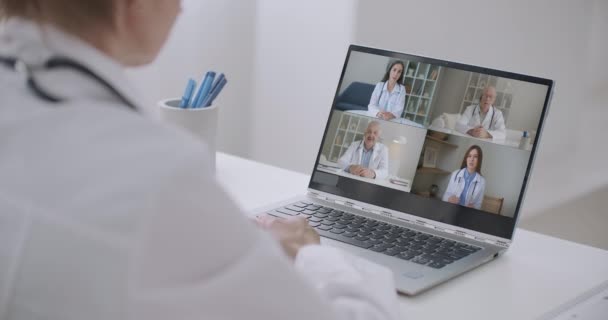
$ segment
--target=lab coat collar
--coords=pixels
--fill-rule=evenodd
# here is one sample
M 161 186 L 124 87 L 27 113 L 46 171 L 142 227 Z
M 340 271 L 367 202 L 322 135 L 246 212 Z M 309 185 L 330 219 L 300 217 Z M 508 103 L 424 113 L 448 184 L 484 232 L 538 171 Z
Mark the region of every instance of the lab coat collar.
M 372 148 L 372 154 L 370 160 L 371 161 L 375 160 L 379 153 L 381 148 L 382 148 L 382 144 L 380 142 L 376 142 Z M 363 140 L 360 141 L 358 151 L 360 160 L 362 157 L 363 151 L 365 150 L 365 146 L 364 145 L 365 141 Z
M 394 88 L 393 92 L 389 93 L 388 90 L 388 81 L 389 80 L 385 81 L 382 90 L 385 92 L 391 94 L 400 94 L 402 89 L 402 85 L 398 83 L 396 83 L 396 87 Z
M 460 180 L 464 181 L 464 171 L 467 169 L 465 168 L 461 168 L 458 172 L 456 178 L 463 178 Z M 481 174 L 478 172 L 476 172 L 474 179 L 473 178 L 472 182 L 480 182 L 481 180 Z
M 85 66 L 109 83 L 141 112 L 145 103 L 128 80 L 124 71 L 124 67 L 102 52 L 87 43 L 52 26 L 48 25 L 41 26 L 31 21 L 19 18 L 10 18 L 5 24 L 0 37 L 0 55 L 16 57 L 32 67 L 40 66 L 52 57 L 60 56 L 72 59 Z M 73 70 L 60 70 L 49 72 L 39 69 L 36 73 L 36 78 L 42 86 L 55 94 L 68 100 L 86 98 L 119 101 L 111 92 L 92 79 Z

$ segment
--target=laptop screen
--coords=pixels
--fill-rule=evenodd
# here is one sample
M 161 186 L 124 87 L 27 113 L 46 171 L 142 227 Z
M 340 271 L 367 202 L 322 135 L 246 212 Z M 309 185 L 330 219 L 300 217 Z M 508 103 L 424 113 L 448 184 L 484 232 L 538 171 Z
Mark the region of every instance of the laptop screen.
M 504 238 L 511 238 L 526 187 L 553 85 L 551 80 L 469 65 L 353 45 L 349 48 L 309 187 L 324 192 L 393 210 Z M 382 212 L 392 218 L 410 220 L 398 214 Z

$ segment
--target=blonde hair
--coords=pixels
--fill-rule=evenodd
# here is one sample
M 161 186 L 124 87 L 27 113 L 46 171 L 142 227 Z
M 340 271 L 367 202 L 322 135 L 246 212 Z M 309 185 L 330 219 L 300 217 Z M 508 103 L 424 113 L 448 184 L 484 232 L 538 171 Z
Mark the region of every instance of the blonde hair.
M 19 17 L 31 20 L 40 23 L 51 23 L 68 30 L 77 32 L 101 25 L 113 24 L 115 5 L 113 0 L 0 0 L 0 18 L 4 19 L 12 17 Z

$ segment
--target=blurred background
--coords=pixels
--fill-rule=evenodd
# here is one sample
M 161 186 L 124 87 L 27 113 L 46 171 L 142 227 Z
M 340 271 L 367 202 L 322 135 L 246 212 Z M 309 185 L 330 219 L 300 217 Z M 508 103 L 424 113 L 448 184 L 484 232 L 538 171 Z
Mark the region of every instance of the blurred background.
M 556 86 L 521 216 L 520 227 L 582 243 L 608 249 L 608 212 L 604 203 L 608 197 L 608 144 L 605 140 L 608 115 L 608 0 L 481 1 L 337 0 L 330 1 L 248 0 L 184 0 L 184 9 L 167 45 L 157 61 L 149 66 L 129 72 L 149 100 L 149 114 L 155 118 L 155 100 L 181 95 L 188 76 L 199 80 L 206 70 L 224 71 L 230 82 L 216 103 L 221 105 L 218 146 L 221 151 L 307 174 L 311 172 L 338 83 L 348 45 L 352 43 L 549 78 L 556 81 Z

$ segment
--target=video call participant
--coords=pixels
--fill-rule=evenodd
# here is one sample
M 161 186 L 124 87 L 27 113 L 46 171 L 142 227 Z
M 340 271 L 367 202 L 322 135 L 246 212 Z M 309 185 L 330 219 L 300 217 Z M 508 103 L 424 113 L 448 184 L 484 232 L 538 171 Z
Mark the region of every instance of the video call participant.
M 456 124 L 456 130 L 462 133 L 468 134 L 474 137 L 481 138 L 501 140 L 504 140 L 506 136 L 506 129 L 502 112 L 493 106 L 496 99 L 496 88 L 489 86 L 484 89 L 482 96 L 480 98 L 480 103 L 476 105 L 471 105 L 467 107 Z
M 376 112 L 376 117 L 385 120 L 389 120 L 400 117 L 404 110 L 406 90 L 404 86 L 399 83 L 404 71 L 404 63 L 398 60 L 391 63 L 384 76 L 381 81 L 376 85 L 371 97 L 368 107 L 368 111 Z
M 462 161 L 461 168 L 455 171 L 451 174 L 448 186 L 443 196 L 442 200 L 448 202 L 478 209 L 481 209 L 483 199 L 485 190 L 485 179 L 481 174 L 481 170 L 483 155 L 481 148 L 476 145 L 472 145 L 467 151 Z
M 363 140 L 353 142 L 338 161 L 338 165 L 345 171 L 355 175 L 368 178 L 379 179 L 386 177 L 388 174 L 388 148 L 383 144 L 379 142 L 381 131 L 380 123 L 376 121 L 371 121 L 368 125 L 365 132 Z

